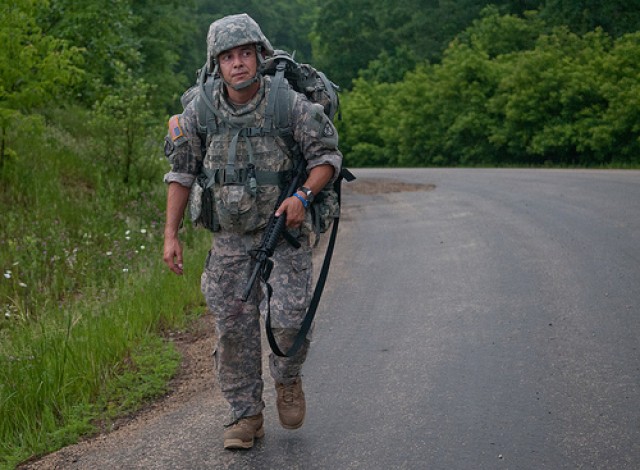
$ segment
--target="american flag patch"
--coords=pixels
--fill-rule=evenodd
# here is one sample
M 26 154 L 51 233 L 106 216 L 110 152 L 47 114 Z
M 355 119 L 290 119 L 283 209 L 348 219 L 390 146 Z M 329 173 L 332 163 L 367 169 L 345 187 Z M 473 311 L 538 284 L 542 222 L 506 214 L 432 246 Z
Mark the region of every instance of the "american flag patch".
M 170 118 L 168 125 L 169 129 L 169 133 L 173 141 L 175 141 L 184 135 L 179 122 L 179 115 L 175 115 Z

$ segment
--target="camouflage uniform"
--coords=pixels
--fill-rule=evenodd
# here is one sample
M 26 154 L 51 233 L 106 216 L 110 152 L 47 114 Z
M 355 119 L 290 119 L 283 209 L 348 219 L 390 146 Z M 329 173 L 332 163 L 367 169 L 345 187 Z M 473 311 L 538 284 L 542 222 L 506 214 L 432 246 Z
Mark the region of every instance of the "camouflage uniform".
M 264 407 L 262 396 L 263 385 L 261 368 L 260 305 L 265 298 L 260 282 L 256 284 L 246 303 L 239 300 L 254 264 L 249 252 L 260 244 L 264 226 L 274 209 L 281 189 L 277 186 L 258 182 L 252 215 L 245 218 L 241 224 L 221 221 L 223 226 L 214 236 L 201 281 L 201 286 L 208 305 L 215 317 L 217 346 L 214 355 L 217 376 L 223 395 L 230 405 L 232 413 L 231 422 L 260 413 Z M 165 151 L 171 164 L 171 171 L 164 176 L 165 183 L 176 182 L 186 187 L 191 186 L 202 167 L 212 171 L 224 169 L 228 163 L 230 145 L 235 147 L 235 168 L 246 168 L 250 153 L 258 170 L 276 172 L 290 170 L 295 165 L 283 142 L 273 136 L 253 136 L 234 140 L 234 128 L 224 129 L 212 136 L 205 155 L 201 152 L 201 143 L 197 133 L 197 113 L 192 101 L 177 119 L 181 134 L 170 133 Z M 272 326 L 281 349 L 285 350 L 291 345 L 309 305 L 312 292 L 312 276 L 310 234 L 310 217 L 308 213 L 301 229 L 290 231 L 301 243 L 302 247 L 296 250 L 284 240 L 279 244 L 273 256 L 274 266 L 270 279 L 273 290 L 271 305 Z M 303 95 L 290 90 L 289 95 L 293 135 L 307 161 L 307 170 L 328 164 L 334 167 L 334 179 L 340 171 L 342 156 L 337 148 L 337 132 L 319 105 L 312 103 Z M 228 103 L 222 83 L 213 91 L 212 102 L 227 120 L 245 127 L 260 127 L 264 125 L 264 113 L 270 90 L 271 78 L 263 75 L 258 94 L 248 103 L 239 107 Z M 269 360 L 271 375 L 277 383 L 291 383 L 299 374 L 309 346 L 308 340 L 294 358 L 281 358 L 271 354 Z M 214 184 L 214 194 L 217 208 L 225 196 L 223 184 Z

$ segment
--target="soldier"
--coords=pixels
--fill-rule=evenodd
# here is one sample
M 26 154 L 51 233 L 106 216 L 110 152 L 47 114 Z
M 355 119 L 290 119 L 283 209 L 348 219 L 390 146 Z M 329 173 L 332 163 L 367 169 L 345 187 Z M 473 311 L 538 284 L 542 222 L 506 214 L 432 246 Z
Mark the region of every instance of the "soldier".
M 219 222 L 201 279 L 201 287 L 209 308 L 215 317 L 216 348 L 214 358 L 216 373 L 223 396 L 230 405 L 231 417 L 224 430 L 224 447 L 228 449 L 251 448 L 255 439 L 264 436 L 259 307 L 265 296 L 259 282 L 255 284 L 247 302 L 239 300 L 254 263 L 250 252 L 260 244 L 264 227 L 272 214 L 282 186 L 295 164 L 294 158 L 277 133 L 269 132 L 265 117 L 273 93 L 271 76 L 261 74 L 261 65 L 275 52 L 256 22 L 246 14 L 225 17 L 211 24 L 208 36 L 208 68 L 221 77 L 208 98 L 215 109 L 215 122 L 204 146 L 197 132 L 198 114 L 194 100 L 189 103 L 182 114 L 171 118 L 165 151 L 172 168 L 164 177 L 168 190 L 164 245 L 164 261 L 172 271 L 179 275 L 183 273 L 183 252 L 178 236 L 178 229 L 196 177 L 203 171 L 210 176 L 213 196 L 212 210 Z M 315 195 L 339 175 L 343 157 L 337 147 L 337 132 L 320 105 L 312 103 L 303 95 L 288 87 L 286 93 L 291 130 L 306 162 L 307 177 L 300 189 L 277 208 L 276 215 L 285 215 L 288 230 L 303 246 L 297 250 L 284 240 L 280 242 L 273 256 L 271 312 L 274 335 L 283 349 L 292 344 L 310 302 L 312 292 L 311 251 L 311 217 L 307 208 Z M 303 425 L 306 407 L 300 372 L 310 346 L 308 337 L 302 348 L 291 359 L 269 355 L 270 372 L 276 384 L 278 414 L 281 425 L 287 429 L 296 429 Z

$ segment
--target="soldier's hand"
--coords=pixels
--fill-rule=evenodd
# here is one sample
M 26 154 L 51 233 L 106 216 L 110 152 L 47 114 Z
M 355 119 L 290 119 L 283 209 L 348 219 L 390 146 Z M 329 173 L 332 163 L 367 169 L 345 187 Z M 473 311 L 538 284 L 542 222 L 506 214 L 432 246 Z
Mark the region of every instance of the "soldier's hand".
M 286 226 L 290 228 L 296 228 L 300 227 L 304 220 L 305 216 L 305 209 L 302 202 L 297 197 L 293 196 L 284 200 L 283 202 L 277 210 L 275 215 L 278 217 L 284 213 L 286 213 Z
M 163 259 L 171 271 L 178 275 L 183 275 L 183 256 L 182 247 L 177 237 L 165 237 L 164 244 L 164 252 Z

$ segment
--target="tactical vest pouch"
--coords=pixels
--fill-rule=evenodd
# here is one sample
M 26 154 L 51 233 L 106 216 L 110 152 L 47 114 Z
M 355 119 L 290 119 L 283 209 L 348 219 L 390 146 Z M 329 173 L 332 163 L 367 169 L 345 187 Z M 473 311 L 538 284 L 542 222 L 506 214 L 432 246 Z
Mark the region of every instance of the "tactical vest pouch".
M 196 226 L 201 226 L 213 232 L 220 231 L 220 225 L 215 208 L 212 188 L 206 188 L 206 175 L 201 175 L 196 180 L 192 186 L 188 202 L 189 212 L 192 223 Z
M 262 227 L 265 223 L 259 213 L 255 195 L 245 183 L 226 183 L 221 186 L 218 186 L 216 202 L 216 211 L 219 217 L 221 227 L 226 231 L 243 234 L 254 231 Z

